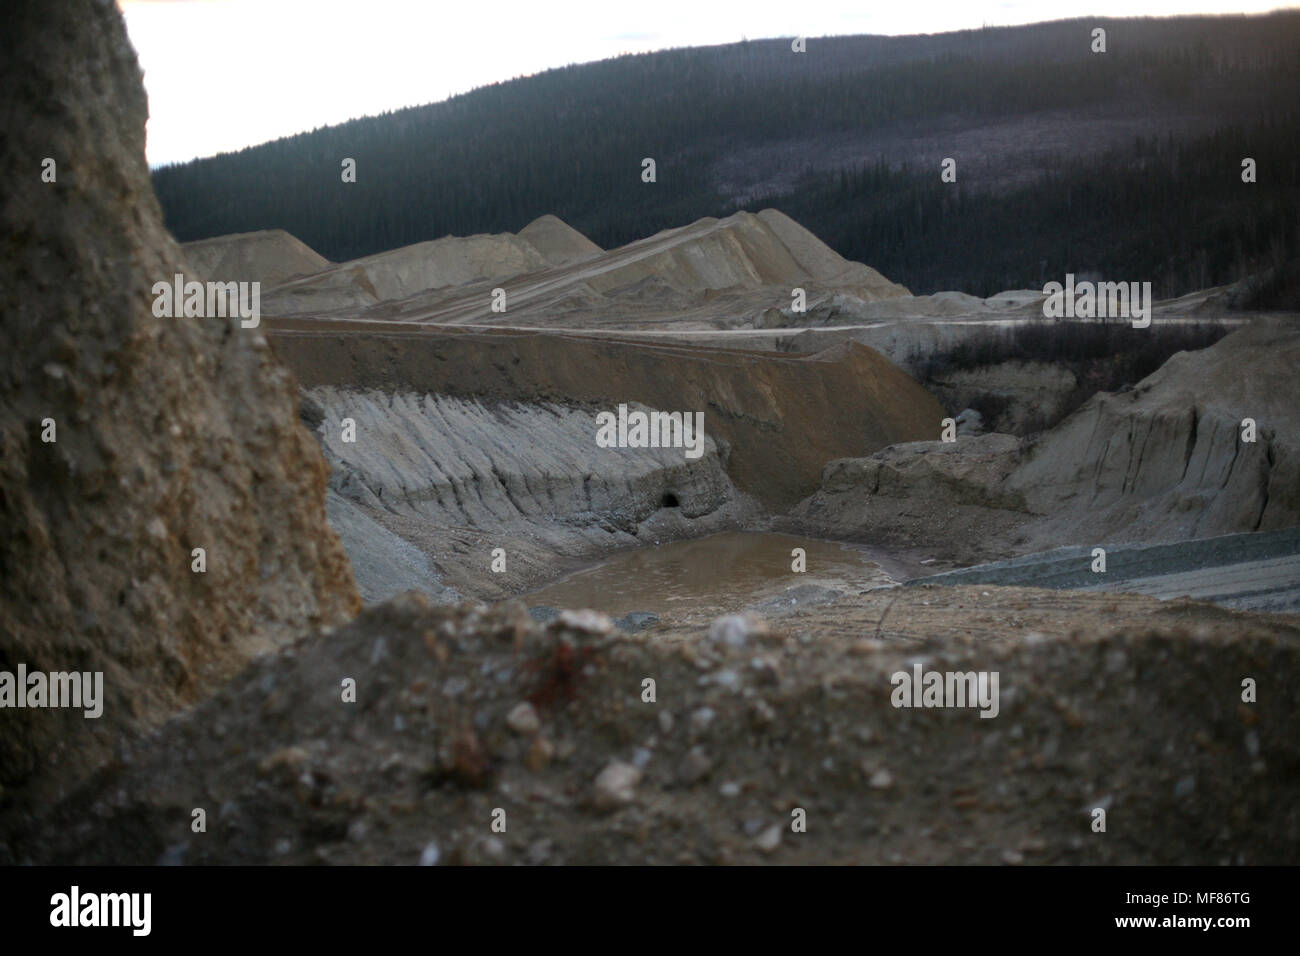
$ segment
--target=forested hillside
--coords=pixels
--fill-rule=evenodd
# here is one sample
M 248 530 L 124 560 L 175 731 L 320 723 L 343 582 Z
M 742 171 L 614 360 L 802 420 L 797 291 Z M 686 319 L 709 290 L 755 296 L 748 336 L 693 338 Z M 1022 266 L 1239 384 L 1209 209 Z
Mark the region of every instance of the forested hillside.
M 345 123 L 221 156 L 155 170 L 154 181 L 171 229 L 182 241 L 265 228 L 285 228 L 331 259 L 342 260 L 440 236 L 517 230 L 537 216 L 553 212 L 607 248 L 705 216 L 776 205 L 847 256 L 869 263 L 919 293 L 948 288 L 986 294 L 1074 271 L 1152 280 L 1161 296 L 1223 282 L 1298 255 L 1300 179 L 1300 12 L 1261 17 L 1083 20 L 921 37 L 810 38 L 802 54 L 783 39 L 624 57 L 495 85 L 440 103 Z M 940 182 L 940 161 L 956 158 L 958 183 Z M 1241 182 L 1244 157 L 1258 161 L 1258 183 Z M 1107 30 L 1107 53 L 1091 52 L 1092 28 Z M 657 162 L 657 183 L 641 182 L 643 157 Z M 357 182 L 341 182 L 340 162 L 356 159 Z

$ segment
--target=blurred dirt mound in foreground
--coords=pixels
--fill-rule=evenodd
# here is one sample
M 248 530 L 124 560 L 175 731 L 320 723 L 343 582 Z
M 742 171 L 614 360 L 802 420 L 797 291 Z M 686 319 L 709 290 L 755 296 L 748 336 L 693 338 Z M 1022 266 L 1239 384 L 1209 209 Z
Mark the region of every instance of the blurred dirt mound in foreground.
M 0 716 L 0 801 L 40 772 L 66 783 L 104 754 L 130 729 L 157 722 L 177 707 L 202 697 L 259 651 L 357 610 L 359 603 L 345 556 L 325 521 L 323 502 L 327 474 L 317 445 L 297 421 L 297 395 L 292 376 L 274 359 L 259 329 L 241 329 L 237 320 L 154 318 L 152 284 L 190 270 L 163 225 L 144 158 L 146 103 L 140 71 L 115 4 L 78 0 L 56 3 L 20 0 L 5 11 L 9 30 L 0 75 L 5 91 L 0 167 L 16 171 L 0 206 L 0 283 L 5 300 L 0 345 L 0 671 L 104 671 L 103 717 L 87 720 L 80 709 L 5 709 Z M 39 180 L 44 157 L 57 161 L 57 182 Z M 191 570 L 196 547 L 206 551 L 206 573 Z M 52 419 L 55 442 L 41 440 Z
M 1012 588 L 922 588 L 867 593 L 770 622 L 718 631 L 657 629 L 635 637 L 612 637 L 598 615 L 569 613 L 541 630 L 518 604 L 438 609 L 411 595 L 366 612 L 352 625 L 259 660 L 205 705 L 173 722 L 7 847 L 11 861 L 106 863 L 808 863 L 1283 864 L 1300 860 L 1300 701 L 1287 690 L 1300 680 L 1300 631 L 1290 619 L 1138 597 Z M 894 673 L 927 670 L 999 674 L 996 716 L 982 718 L 979 707 L 909 708 L 893 706 Z M 1258 704 L 1242 703 L 1241 681 L 1258 680 Z M 207 832 L 191 832 L 192 808 L 206 809 Z M 1107 812 L 1105 833 L 1092 829 L 1098 808 Z M 643 699 L 646 677 L 655 679 L 655 703 Z M 795 810 L 806 812 L 806 832 L 794 832 Z M 342 699 L 347 678 L 355 681 L 355 703 Z

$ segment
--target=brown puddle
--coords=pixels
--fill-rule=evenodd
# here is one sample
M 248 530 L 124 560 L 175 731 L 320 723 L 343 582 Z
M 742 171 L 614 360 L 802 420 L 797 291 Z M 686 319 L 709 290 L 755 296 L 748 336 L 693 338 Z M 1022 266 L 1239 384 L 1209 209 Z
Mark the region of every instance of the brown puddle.
M 840 589 L 852 593 L 894 582 L 864 550 L 836 542 L 775 533 L 729 532 L 615 554 L 594 567 L 573 574 L 522 597 L 528 605 L 594 609 L 616 617 L 635 611 L 688 616 L 733 612 L 771 599 L 798 602 L 799 596 L 787 597 L 796 588 L 806 594 L 809 585 Z M 793 572 L 793 548 L 803 548 L 806 553 L 806 572 Z

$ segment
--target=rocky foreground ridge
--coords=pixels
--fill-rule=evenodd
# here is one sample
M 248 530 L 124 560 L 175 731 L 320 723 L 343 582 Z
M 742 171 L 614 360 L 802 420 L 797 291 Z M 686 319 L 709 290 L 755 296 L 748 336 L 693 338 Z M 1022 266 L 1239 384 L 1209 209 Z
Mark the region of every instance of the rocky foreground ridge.
M 21 0 L 5 13 L 12 28 L 0 68 L 5 90 L 0 164 L 13 178 L 0 206 L 4 240 L 0 277 L 5 293 L 0 339 L 0 669 L 104 671 L 107 700 L 98 721 L 69 710 L 5 710 L 0 738 L 0 785 L 10 792 L 38 778 L 70 777 L 108 755 L 119 740 L 211 692 L 252 657 L 312 628 L 344 620 L 360 608 L 348 561 L 326 521 L 323 499 L 328 473 L 315 440 L 297 423 L 297 387 L 259 331 L 240 328 L 237 320 L 186 321 L 153 317 L 151 285 L 191 268 L 163 225 L 144 159 L 146 104 L 139 68 L 115 6 L 83 0 L 54 4 Z M 43 158 L 55 159 L 56 181 L 41 182 Z M 206 572 L 194 572 L 195 548 L 203 548 Z

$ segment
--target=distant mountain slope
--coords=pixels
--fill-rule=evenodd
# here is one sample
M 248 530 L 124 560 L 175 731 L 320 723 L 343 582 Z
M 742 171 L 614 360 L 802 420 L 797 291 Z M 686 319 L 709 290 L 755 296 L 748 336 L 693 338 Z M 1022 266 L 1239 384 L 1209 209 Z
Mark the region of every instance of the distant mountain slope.
M 1265 16 L 1122 20 L 1088 19 L 918 37 L 810 38 L 802 55 L 778 40 L 616 58 L 491 86 L 441 103 L 345 123 L 230 154 L 154 172 L 169 227 L 183 240 L 261 229 L 284 228 L 332 259 L 345 260 L 444 236 L 510 232 L 549 212 L 607 249 L 696 219 L 778 205 L 847 258 L 865 261 L 918 292 L 959 289 L 979 295 L 1033 285 L 1066 272 L 1120 272 L 1125 280 L 1151 279 L 1162 297 L 1228 282 L 1297 251 L 1300 129 L 1294 93 L 1300 86 L 1300 11 Z M 1258 161 L 1258 183 L 1241 183 L 1242 158 Z M 940 182 L 939 162 L 957 160 L 958 183 Z M 1107 53 L 1091 53 L 1091 29 L 1107 29 Z M 341 182 L 342 159 L 357 160 L 357 182 Z M 656 160 L 656 182 L 642 182 L 642 160 Z

